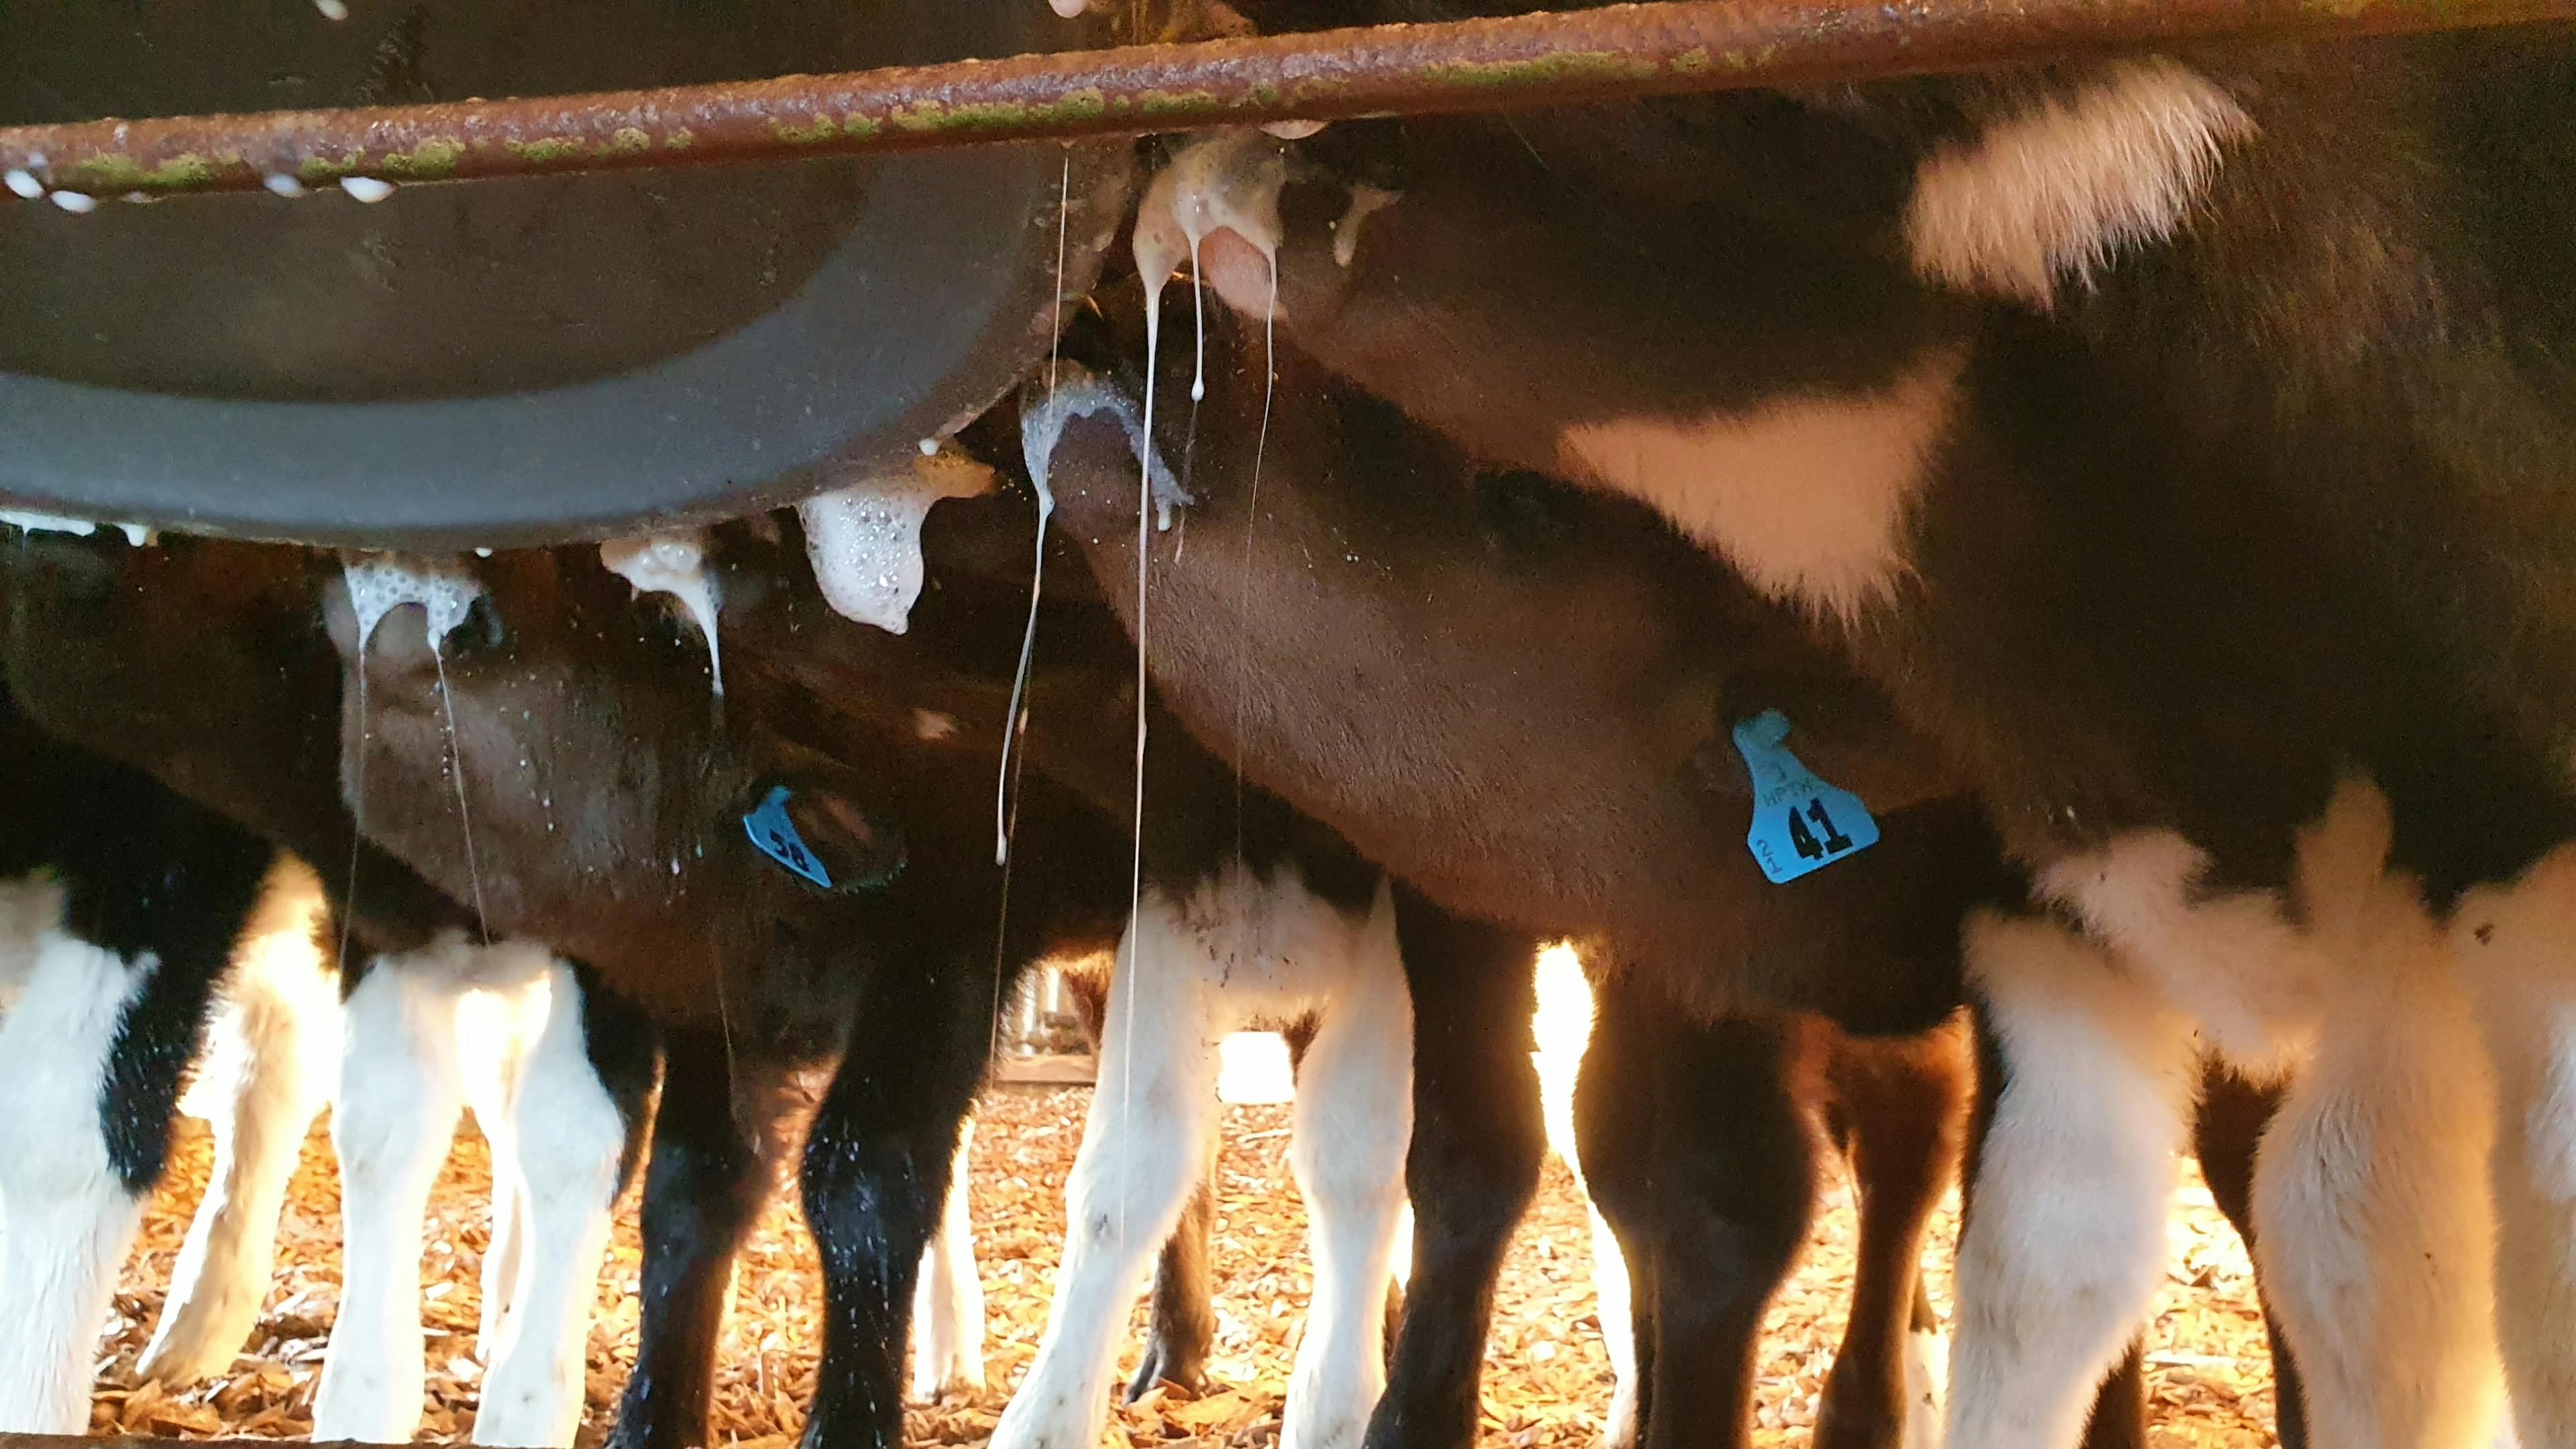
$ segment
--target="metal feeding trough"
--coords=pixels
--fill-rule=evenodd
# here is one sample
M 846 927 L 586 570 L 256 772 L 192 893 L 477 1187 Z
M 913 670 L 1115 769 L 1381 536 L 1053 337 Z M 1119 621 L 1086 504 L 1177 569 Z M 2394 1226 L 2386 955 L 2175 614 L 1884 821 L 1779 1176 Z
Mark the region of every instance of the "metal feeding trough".
M 105 521 L 317 543 L 452 548 L 603 537 L 657 523 L 737 514 L 814 491 L 828 471 L 890 464 L 987 408 L 1049 347 L 1060 293 L 1086 289 L 1125 203 L 1125 145 L 1039 142 L 906 155 L 821 157 L 528 176 L 444 186 L 439 150 L 426 146 L 348 187 L 328 157 L 270 177 L 267 190 L 130 201 L 114 187 L 0 203 L 0 492 L 16 506 Z M 11 8 L 0 58 L 0 126 L 645 88 L 1062 49 L 1088 37 L 1033 0 L 588 0 L 575 12 L 502 0 L 348 0 L 341 20 L 306 0 L 50 0 Z M 512 148 L 538 158 L 559 141 L 535 125 Z

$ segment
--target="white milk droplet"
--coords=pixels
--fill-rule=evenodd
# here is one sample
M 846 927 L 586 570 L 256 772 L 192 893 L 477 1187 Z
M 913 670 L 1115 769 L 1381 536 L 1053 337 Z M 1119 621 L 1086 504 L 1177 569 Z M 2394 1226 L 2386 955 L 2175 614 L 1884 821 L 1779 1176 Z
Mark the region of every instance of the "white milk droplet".
M 143 525 L 131 523 L 121 523 L 114 526 L 124 534 L 129 546 L 139 549 L 153 545 L 158 539 L 154 531 Z
M 89 213 L 97 207 L 98 203 L 96 198 L 88 194 L 66 190 L 57 190 L 49 193 L 49 199 L 61 210 L 76 215 Z
M 407 604 L 420 604 L 426 612 L 428 637 L 434 654 L 466 617 L 473 603 L 483 592 L 480 582 L 454 562 L 383 554 L 344 555 L 344 577 L 356 622 L 357 650 L 363 658 L 375 627 L 392 610 Z
M 39 199 L 45 194 L 45 187 L 30 171 L 18 168 L 12 168 L 0 173 L 0 184 L 5 184 L 8 190 L 22 199 L 32 200 Z
M 370 177 L 353 176 L 342 178 L 339 184 L 344 192 L 361 203 L 370 205 L 380 202 L 393 194 L 395 188 L 392 183 Z
M 326 18 L 336 22 L 346 20 L 350 13 L 344 0 L 314 0 L 317 10 Z
M 922 456 L 927 457 L 935 456 L 939 450 L 939 443 L 937 439 L 932 437 L 926 437 L 918 440 L 917 447 Z
M 1061 17 L 1068 19 L 1078 18 L 1086 12 L 1089 0 L 1048 0 L 1054 12 Z
M 723 688 L 717 626 L 717 603 L 714 582 L 705 569 L 703 535 L 694 532 L 685 534 L 666 534 L 601 543 L 600 556 L 605 567 L 627 580 L 639 593 L 666 593 L 679 602 L 699 629 L 708 651 L 713 693 L 721 697 Z
M 1289 120 L 1264 123 L 1260 129 L 1266 134 L 1283 141 L 1297 141 L 1307 139 L 1321 132 L 1328 123 L 1314 120 Z
M 901 635 L 908 627 L 908 614 L 922 587 L 925 569 L 919 534 L 930 507 L 942 498 L 975 496 L 989 490 L 995 479 L 990 469 L 958 455 L 940 455 L 902 469 L 891 469 L 840 489 L 810 498 L 799 505 L 811 565 L 826 602 L 842 616 Z
M 266 189 L 277 196 L 290 199 L 299 198 L 307 194 L 306 188 L 297 177 L 284 173 L 271 173 L 263 177 L 263 184 Z

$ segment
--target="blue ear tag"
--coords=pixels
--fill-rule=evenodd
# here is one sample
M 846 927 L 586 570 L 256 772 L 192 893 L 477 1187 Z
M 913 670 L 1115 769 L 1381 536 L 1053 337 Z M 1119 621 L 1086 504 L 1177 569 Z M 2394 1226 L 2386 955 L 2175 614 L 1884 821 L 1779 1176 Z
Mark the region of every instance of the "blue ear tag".
M 1774 709 L 1735 724 L 1732 737 L 1748 768 L 1756 800 L 1747 845 L 1768 879 L 1775 884 L 1793 880 L 1878 842 L 1880 830 L 1857 796 L 1822 781 L 1782 745 L 1792 731 L 1788 719 Z
M 832 881 L 820 861 L 808 848 L 785 810 L 785 803 L 790 797 L 791 791 L 784 785 L 773 787 L 759 806 L 743 817 L 743 824 L 752 843 L 761 852 L 799 876 L 824 889 L 832 889 Z

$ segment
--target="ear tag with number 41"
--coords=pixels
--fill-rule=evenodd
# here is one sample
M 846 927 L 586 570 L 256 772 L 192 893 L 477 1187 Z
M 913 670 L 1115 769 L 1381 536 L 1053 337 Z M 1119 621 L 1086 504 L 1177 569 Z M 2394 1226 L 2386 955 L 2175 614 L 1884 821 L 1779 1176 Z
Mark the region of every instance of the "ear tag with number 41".
M 1749 771 L 1756 802 L 1746 843 L 1766 877 L 1775 884 L 1789 882 L 1878 842 L 1880 830 L 1857 796 L 1822 781 L 1782 745 L 1792 732 L 1788 719 L 1776 710 L 1768 710 L 1733 726 L 1732 738 Z
M 792 792 L 784 785 L 772 787 L 759 806 L 742 818 L 749 839 L 757 849 L 795 874 L 824 889 L 833 887 L 827 871 L 806 845 L 784 807 Z

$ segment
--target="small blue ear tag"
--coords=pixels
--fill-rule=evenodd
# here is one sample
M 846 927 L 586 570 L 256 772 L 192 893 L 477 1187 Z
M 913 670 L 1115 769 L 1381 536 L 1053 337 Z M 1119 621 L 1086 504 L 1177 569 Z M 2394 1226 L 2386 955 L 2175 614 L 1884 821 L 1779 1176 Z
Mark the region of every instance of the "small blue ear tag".
M 756 848 L 795 874 L 824 889 L 832 889 L 832 881 L 821 863 L 805 844 L 784 808 L 791 791 L 784 785 L 773 787 L 758 807 L 743 817 L 743 824 L 752 843 Z
M 1788 719 L 1774 709 L 1735 724 L 1731 736 L 1749 771 L 1756 802 L 1746 843 L 1767 878 L 1775 884 L 1791 881 L 1878 842 L 1880 830 L 1857 796 L 1822 781 L 1782 745 L 1792 731 Z

